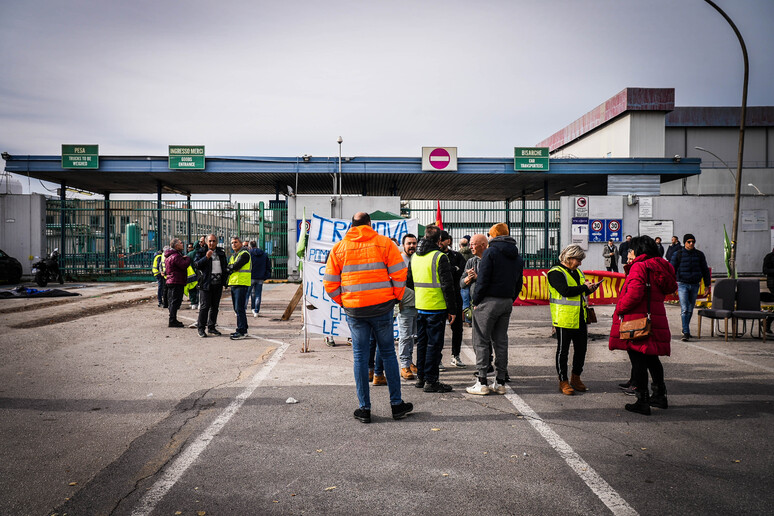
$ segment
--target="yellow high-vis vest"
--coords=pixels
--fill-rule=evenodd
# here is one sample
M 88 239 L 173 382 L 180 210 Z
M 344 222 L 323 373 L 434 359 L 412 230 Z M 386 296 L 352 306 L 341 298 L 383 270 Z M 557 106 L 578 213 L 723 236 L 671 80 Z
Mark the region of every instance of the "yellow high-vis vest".
M 251 286 L 251 260 L 248 259 L 247 263 L 240 268 L 239 270 L 233 271 L 228 280 L 228 286 Z M 238 257 L 243 253 L 249 254 L 248 250 L 242 249 L 237 253 L 232 255 L 229 259 L 228 265 L 233 265 Z
M 443 255 L 439 249 L 423 255 L 414 254 L 411 259 L 410 265 L 414 282 L 415 304 L 416 309 L 421 310 L 445 310 L 447 306 L 444 298 L 438 273 L 438 268 L 440 260 Z
M 586 304 L 585 296 L 581 295 L 566 297 L 560 295 L 559 293 L 549 282 L 548 286 L 551 317 L 553 326 L 562 328 L 575 329 L 579 329 L 579 322 L 581 314 L 581 308 L 583 311 L 582 316 L 587 320 Z M 548 271 L 550 273 L 554 271 L 561 271 L 565 276 L 568 287 L 573 287 L 585 284 L 585 277 L 582 271 L 578 269 L 580 283 L 578 283 L 563 267 L 556 266 Z

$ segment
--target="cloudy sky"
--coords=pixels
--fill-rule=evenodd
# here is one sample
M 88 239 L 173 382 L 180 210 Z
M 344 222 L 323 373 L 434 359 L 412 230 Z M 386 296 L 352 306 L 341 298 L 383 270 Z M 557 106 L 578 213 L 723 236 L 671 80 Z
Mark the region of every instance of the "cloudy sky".
M 622 0 L 336 1 L 179 1 L 1 0 L 0 11 L 0 150 L 14 154 L 59 154 L 61 143 L 98 143 L 101 155 L 166 155 L 168 144 L 204 144 L 208 155 L 295 156 L 337 156 L 337 136 L 342 135 L 344 156 L 420 156 L 422 145 L 458 146 L 460 156 L 511 156 L 513 147 L 534 145 L 626 87 L 675 87 L 677 105 L 734 106 L 741 102 L 742 61 L 739 43 L 725 20 L 703 0 Z M 735 22 L 745 38 L 750 58 L 749 105 L 774 105 L 774 0 L 715 0 Z

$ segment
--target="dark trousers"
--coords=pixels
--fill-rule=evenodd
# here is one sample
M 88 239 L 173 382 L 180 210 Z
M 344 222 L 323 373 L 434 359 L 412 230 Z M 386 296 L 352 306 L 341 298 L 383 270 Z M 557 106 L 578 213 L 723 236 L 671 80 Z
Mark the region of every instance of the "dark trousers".
M 447 315 L 444 311 L 439 313 L 427 314 L 419 313 L 417 317 L 417 323 L 418 335 L 416 343 L 417 353 L 417 357 L 418 379 L 431 383 L 437 382 L 439 378 L 439 367 L 444 340 L 445 326 Z
M 556 328 L 557 347 L 556 356 L 556 369 L 560 381 L 568 381 L 568 362 L 570 343 L 572 342 L 574 351 L 573 358 L 572 373 L 579 376 L 582 374 L 587 348 L 587 325 L 581 324 L 580 328 L 576 329 L 560 328 Z
M 454 322 L 450 325 L 452 333 L 451 352 L 452 356 L 460 355 L 463 336 L 463 326 L 462 303 L 462 299 L 459 295 L 456 300 L 456 307 L 457 309 Z
M 219 306 L 223 291 L 223 287 L 210 285 L 209 290 L 199 290 L 199 311 L 197 325 L 198 329 L 203 330 L 206 328 L 212 330 L 216 327 L 219 310 Z
M 649 355 L 631 350 L 627 350 L 632 366 L 632 376 L 638 392 L 648 393 L 648 373 L 649 371 L 654 385 L 659 386 L 664 386 L 664 370 L 658 355 Z
M 162 276 L 158 276 L 157 279 L 158 286 L 157 293 L 158 303 L 165 308 L 169 307 L 168 306 L 168 299 L 166 287 L 166 279 Z
M 611 266 L 606 268 L 608 270 L 606 271 L 617 272 L 615 273 L 619 272 L 618 269 L 617 262 L 613 261 L 611 261 Z
M 171 284 L 167 284 L 167 291 L 169 315 L 169 323 L 177 322 L 177 313 L 182 303 L 184 289 L 184 285 Z

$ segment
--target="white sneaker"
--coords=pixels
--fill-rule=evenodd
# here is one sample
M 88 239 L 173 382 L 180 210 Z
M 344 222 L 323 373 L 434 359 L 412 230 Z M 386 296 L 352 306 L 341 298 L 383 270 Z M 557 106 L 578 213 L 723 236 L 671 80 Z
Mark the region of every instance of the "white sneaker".
M 195 310 L 199 307 L 197 305 L 193 304 L 191 304 L 190 308 L 191 310 Z
M 454 366 L 458 368 L 465 368 L 466 366 L 461 360 L 459 355 L 453 355 L 451 361 L 451 365 Z
M 499 383 L 496 379 L 491 386 L 489 388 L 490 391 L 500 395 L 504 395 L 506 393 L 505 386 L 506 385 Z
M 476 384 L 471 387 L 466 388 L 466 390 L 469 394 L 480 395 L 488 395 L 490 392 L 490 388 L 485 384 L 481 384 L 480 381 L 477 381 Z
M 254 318 L 257 318 L 258 316 L 258 312 L 257 310 L 253 310 L 252 313 Z

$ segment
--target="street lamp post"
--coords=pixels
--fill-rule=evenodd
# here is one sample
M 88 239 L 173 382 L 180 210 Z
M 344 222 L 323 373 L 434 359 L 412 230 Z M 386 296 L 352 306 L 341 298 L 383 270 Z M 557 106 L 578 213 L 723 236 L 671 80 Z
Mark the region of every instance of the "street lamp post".
M 705 152 L 710 154 L 721 162 L 728 170 L 734 180 L 735 184 L 736 182 L 736 176 L 735 174 L 727 163 L 715 153 L 709 150 L 699 146 L 698 146 L 693 147 L 697 150 Z
M 746 46 L 741 34 L 729 16 L 718 6 L 711 0 L 704 0 L 721 14 L 731 27 L 736 35 L 740 43 L 743 56 L 744 66 L 743 88 L 741 109 L 737 167 L 737 171 L 735 179 L 734 216 L 733 215 L 732 237 L 729 261 L 729 277 L 736 277 L 736 255 L 739 215 L 740 203 L 741 181 L 743 161 L 744 139 L 748 88 L 749 66 L 748 56 Z
M 338 172 L 339 178 L 339 182 L 338 193 L 339 197 L 338 201 L 339 207 L 339 218 L 343 218 L 343 210 L 342 201 L 343 203 L 342 194 L 342 146 L 343 140 L 340 135 L 337 140 L 339 147 Z

